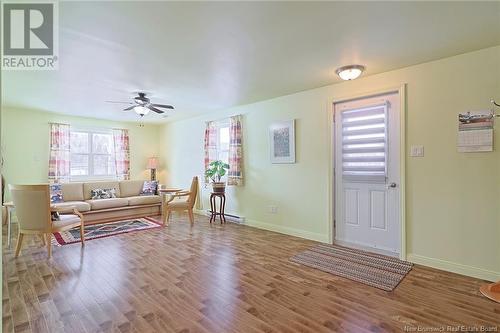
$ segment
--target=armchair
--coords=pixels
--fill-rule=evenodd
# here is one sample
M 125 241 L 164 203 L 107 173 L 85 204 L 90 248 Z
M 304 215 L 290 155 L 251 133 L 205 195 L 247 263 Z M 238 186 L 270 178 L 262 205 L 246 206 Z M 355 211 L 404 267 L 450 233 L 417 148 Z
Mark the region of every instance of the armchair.
M 56 232 L 65 231 L 79 226 L 82 246 L 84 245 L 84 226 L 82 214 L 74 207 L 67 207 L 59 209 L 50 206 L 50 194 L 48 185 L 9 185 L 19 224 L 19 233 L 14 257 L 18 257 L 22 246 L 24 235 L 28 234 L 39 235 L 46 238 L 45 242 L 48 250 L 48 257 L 51 258 L 51 241 L 52 233 Z M 53 221 L 51 213 L 55 211 L 62 213 L 59 220 Z

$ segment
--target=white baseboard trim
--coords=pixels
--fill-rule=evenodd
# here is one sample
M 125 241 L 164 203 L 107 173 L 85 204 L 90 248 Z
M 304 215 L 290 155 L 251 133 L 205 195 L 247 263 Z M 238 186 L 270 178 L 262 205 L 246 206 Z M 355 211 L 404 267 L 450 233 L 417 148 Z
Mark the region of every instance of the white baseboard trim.
M 452 262 L 439 259 L 431 258 L 415 254 L 407 254 L 407 260 L 414 263 L 455 273 L 473 277 L 489 281 L 495 282 L 500 280 L 500 272 L 497 272 L 475 267 Z
M 329 243 L 329 239 L 328 235 L 321 234 L 284 226 L 248 219 L 247 218 L 245 225 L 258 228 L 289 235 L 307 239 L 324 243 Z
M 239 224 L 271 231 L 298 237 L 320 242 L 325 243 L 329 243 L 330 241 L 328 235 L 320 234 L 289 227 L 277 225 L 260 221 L 250 219 L 246 218 L 244 223 L 239 223 Z M 206 212 L 203 210 L 194 209 L 193 212 L 199 215 L 206 216 Z

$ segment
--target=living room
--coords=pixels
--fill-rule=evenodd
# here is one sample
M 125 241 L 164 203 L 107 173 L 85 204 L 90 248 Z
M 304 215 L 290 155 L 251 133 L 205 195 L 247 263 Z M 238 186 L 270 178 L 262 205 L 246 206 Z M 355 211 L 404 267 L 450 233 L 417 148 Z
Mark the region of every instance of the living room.
M 48 45 L 53 53 L 6 53 L 6 45 L 16 40 L 15 25 L 10 25 L 9 38 L 3 32 L 4 54 L 11 62 L 2 61 L 1 132 L 3 227 L 2 240 L 3 332 L 115 331 L 124 332 L 292 332 L 497 331 L 500 324 L 500 159 L 498 128 L 500 109 L 500 2 L 62 2 L 46 2 L 53 7 L 1 7 L 10 23 L 19 18 L 15 13 L 34 11 L 30 25 L 40 15 L 53 25 L 50 44 L 37 28 L 21 37 Z M 45 61 L 27 66 L 27 54 Z M 46 69 L 49 57 L 55 66 Z

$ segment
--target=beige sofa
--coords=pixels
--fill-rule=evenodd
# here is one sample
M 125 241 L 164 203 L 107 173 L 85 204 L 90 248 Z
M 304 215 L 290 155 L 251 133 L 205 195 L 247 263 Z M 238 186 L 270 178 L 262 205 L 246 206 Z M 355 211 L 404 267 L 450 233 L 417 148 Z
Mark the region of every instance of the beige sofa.
M 83 214 L 85 224 L 88 224 L 114 221 L 126 218 L 135 218 L 161 215 L 162 211 L 162 207 L 161 196 L 157 195 L 143 196 L 140 195 L 143 187 L 144 180 L 128 180 L 124 181 L 115 181 L 72 183 L 64 183 L 61 187 L 64 202 L 51 204 L 57 208 L 74 207 Z M 92 200 L 91 197 L 91 190 L 96 189 L 107 189 L 110 188 L 115 188 L 117 198 Z

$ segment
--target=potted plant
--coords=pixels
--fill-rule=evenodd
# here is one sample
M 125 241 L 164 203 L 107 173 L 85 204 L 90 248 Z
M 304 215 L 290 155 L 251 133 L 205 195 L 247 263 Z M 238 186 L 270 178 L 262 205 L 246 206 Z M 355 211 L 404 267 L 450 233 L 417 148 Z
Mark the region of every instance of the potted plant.
M 210 163 L 208 168 L 205 172 L 205 176 L 211 179 L 212 183 L 213 191 L 215 193 L 225 193 L 225 186 L 226 186 L 225 182 L 221 182 L 221 178 L 226 174 L 226 170 L 229 170 L 229 165 L 220 160 L 217 160 Z

